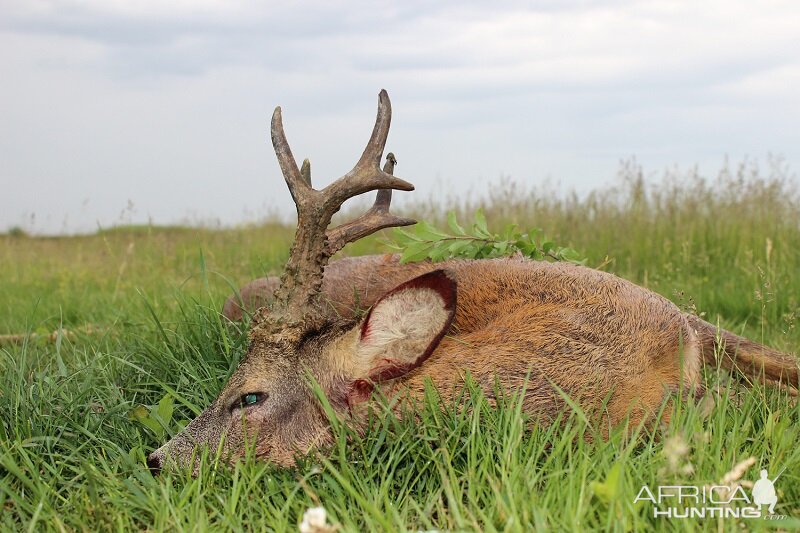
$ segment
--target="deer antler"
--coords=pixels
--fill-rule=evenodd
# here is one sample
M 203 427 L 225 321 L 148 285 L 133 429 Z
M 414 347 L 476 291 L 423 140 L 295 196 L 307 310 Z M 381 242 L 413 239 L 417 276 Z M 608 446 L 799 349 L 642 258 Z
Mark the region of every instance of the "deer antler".
M 413 185 L 392 175 L 396 160 L 393 154 L 389 153 L 383 171 L 379 166 L 387 138 L 391 120 L 391 105 L 387 92 L 383 89 L 379 95 L 378 112 L 372 134 L 362 155 L 352 170 L 320 191 L 312 187 L 309 160 L 304 161 L 302 169 L 298 168 L 283 130 L 281 108 L 277 106 L 272 117 L 271 136 L 280 167 L 296 206 L 298 220 L 295 238 L 279 287 L 275 294 L 275 307 L 271 315 L 276 321 L 296 323 L 314 309 L 322 284 L 323 270 L 330 257 L 347 244 L 384 228 L 414 224 L 414 220 L 395 216 L 390 213 L 391 189 L 407 191 L 415 190 Z M 328 231 L 332 217 L 348 199 L 379 188 L 375 204 L 361 217 Z
M 374 232 L 385 228 L 411 225 L 417 222 L 413 219 L 395 216 L 389 212 L 392 195 L 392 189 L 380 189 L 377 194 L 374 204 L 368 211 L 358 218 L 328 231 L 326 251 L 330 257 L 347 244 L 358 240 L 369 235 Z M 391 175 L 397 162 L 394 154 L 390 152 L 386 157 L 386 162 L 383 168 L 383 172 Z

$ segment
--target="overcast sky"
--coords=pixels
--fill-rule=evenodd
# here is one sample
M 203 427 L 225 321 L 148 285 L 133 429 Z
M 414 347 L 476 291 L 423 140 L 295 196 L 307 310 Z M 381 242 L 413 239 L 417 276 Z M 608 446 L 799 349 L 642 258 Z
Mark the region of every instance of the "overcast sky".
M 648 172 L 695 165 L 713 175 L 727 157 L 734 163 L 746 157 L 766 163 L 769 153 L 783 156 L 794 173 L 800 166 L 800 2 L 783 2 L 585 2 L 581 1 L 525 2 L 298 2 L 102 0 L 70 1 L 0 1 L 0 232 L 15 224 L 40 233 L 90 231 L 124 221 L 166 224 L 187 219 L 233 224 L 274 212 L 291 213 L 290 198 L 281 177 L 267 135 L 272 108 L 281 104 L 288 138 L 298 159 L 311 157 L 315 184 L 325 184 L 349 170 L 359 156 L 372 128 L 379 89 L 388 89 L 395 111 L 387 149 L 398 154 L 397 174 L 416 184 L 419 198 L 445 190 L 480 189 L 505 175 L 530 184 L 548 179 L 582 191 L 612 183 L 621 160 L 635 156 Z

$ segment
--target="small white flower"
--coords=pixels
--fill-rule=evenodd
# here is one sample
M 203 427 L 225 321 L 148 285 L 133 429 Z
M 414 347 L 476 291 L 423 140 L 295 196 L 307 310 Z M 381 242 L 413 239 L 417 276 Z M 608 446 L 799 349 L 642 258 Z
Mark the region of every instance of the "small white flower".
M 304 513 L 302 521 L 299 527 L 300 533 L 333 533 L 338 527 L 327 524 L 327 511 L 322 507 L 315 507 L 309 509 Z

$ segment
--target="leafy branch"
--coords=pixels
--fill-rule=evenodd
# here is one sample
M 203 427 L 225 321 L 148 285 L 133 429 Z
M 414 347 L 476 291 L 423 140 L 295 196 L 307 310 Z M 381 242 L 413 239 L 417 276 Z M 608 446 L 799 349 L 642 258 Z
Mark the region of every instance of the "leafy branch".
M 448 212 L 447 219 L 449 232 L 438 229 L 428 222 L 422 221 L 415 225 L 412 230 L 394 229 L 395 241 L 385 242 L 389 247 L 401 253 L 401 263 L 420 261 L 428 259 L 435 262 L 456 258 L 480 259 L 509 256 L 519 252 L 526 257 L 539 260 L 567 261 L 584 265 L 586 260 L 571 248 L 559 246 L 545 237 L 541 229 L 534 228 L 524 232 L 520 231 L 516 225 L 507 225 L 500 234 L 489 231 L 483 209 L 475 211 L 473 224 L 467 230 L 459 224 L 454 211 Z
M 188 423 L 188 421 L 173 421 L 174 406 L 173 397 L 169 394 L 165 394 L 155 406 L 148 408 L 143 405 L 139 405 L 130 411 L 128 415 L 130 419 L 138 421 L 141 425 L 149 429 L 159 440 L 163 440 L 167 436 L 173 436 L 182 430 Z

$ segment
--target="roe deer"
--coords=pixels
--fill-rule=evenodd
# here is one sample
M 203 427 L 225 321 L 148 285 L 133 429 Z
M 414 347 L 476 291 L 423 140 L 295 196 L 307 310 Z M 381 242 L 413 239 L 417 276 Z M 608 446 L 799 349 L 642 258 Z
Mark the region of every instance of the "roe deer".
M 296 236 L 280 283 L 273 279 L 259 280 L 249 294 L 249 304 L 267 303 L 266 293 L 276 288 L 271 308 L 262 307 L 253 316 L 249 350 L 216 400 L 180 433 L 149 456 L 147 463 L 155 472 L 167 463 L 189 466 L 196 446 L 221 447 L 230 459 L 243 454 L 246 438 L 254 440 L 257 457 L 290 466 L 296 456 L 331 441 L 329 421 L 309 384 L 308 375 L 315 379 L 338 414 L 358 427 L 375 389 L 389 397 L 421 398 L 428 378 L 446 401 L 461 388 L 467 371 L 491 398 L 496 382 L 509 391 L 524 389 L 523 404 L 525 411 L 547 422 L 566 406 L 558 388 L 609 427 L 628 421 L 632 424 L 649 423 L 675 392 L 700 389 L 702 363 L 717 365 L 714 353 L 722 353 L 720 364 L 750 378 L 780 383 L 796 394 L 798 372 L 797 359 L 745 339 L 684 313 L 664 297 L 613 275 L 577 265 L 520 259 L 464 260 L 400 265 L 396 255 L 339 260 L 325 267 L 330 257 L 347 244 L 382 228 L 414 223 L 390 214 L 391 189 L 413 191 L 413 185 L 392 175 L 395 159 L 390 153 L 383 171 L 379 167 L 389 129 L 391 109 L 386 91 L 381 92 L 374 131 L 360 160 L 351 171 L 320 191 L 312 188 L 308 163 L 298 168 L 284 135 L 280 108 L 276 108 L 272 121 L 272 143 L 298 213 Z M 377 189 L 377 198 L 371 210 L 356 220 L 328 231 L 331 218 L 347 199 Z M 370 307 L 364 319 L 355 319 L 355 307 Z M 240 310 L 230 301 L 225 313 L 233 318 Z

